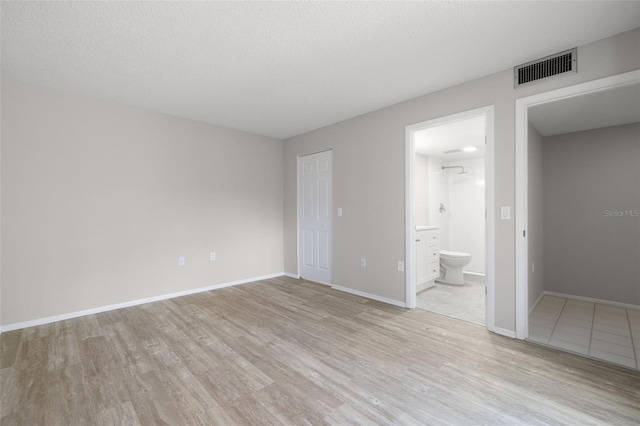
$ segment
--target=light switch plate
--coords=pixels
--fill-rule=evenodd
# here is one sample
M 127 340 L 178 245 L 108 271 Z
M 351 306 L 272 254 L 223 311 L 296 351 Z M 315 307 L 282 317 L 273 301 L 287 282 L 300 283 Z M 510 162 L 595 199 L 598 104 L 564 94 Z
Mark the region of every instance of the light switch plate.
M 501 219 L 511 219 L 510 208 L 509 206 L 502 206 L 501 209 Z

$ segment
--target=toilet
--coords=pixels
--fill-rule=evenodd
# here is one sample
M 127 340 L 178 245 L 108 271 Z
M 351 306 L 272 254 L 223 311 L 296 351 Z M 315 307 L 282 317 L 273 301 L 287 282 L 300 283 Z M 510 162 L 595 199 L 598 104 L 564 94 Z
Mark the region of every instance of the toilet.
M 444 268 L 444 275 L 436 280 L 440 282 L 459 285 L 464 284 L 463 272 L 463 268 L 471 262 L 471 254 L 460 252 L 444 250 L 440 250 L 440 265 L 443 270 Z

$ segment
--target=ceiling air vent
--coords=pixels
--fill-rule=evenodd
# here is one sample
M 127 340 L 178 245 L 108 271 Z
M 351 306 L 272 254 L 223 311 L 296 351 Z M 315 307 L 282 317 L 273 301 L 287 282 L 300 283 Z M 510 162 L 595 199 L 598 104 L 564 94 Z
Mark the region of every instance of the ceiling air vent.
M 516 88 L 546 80 L 560 76 L 577 73 L 577 47 L 569 50 L 523 64 L 514 68 L 514 76 Z
M 451 149 L 449 150 L 443 151 L 444 154 L 451 154 L 461 152 L 463 151 L 459 149 Z

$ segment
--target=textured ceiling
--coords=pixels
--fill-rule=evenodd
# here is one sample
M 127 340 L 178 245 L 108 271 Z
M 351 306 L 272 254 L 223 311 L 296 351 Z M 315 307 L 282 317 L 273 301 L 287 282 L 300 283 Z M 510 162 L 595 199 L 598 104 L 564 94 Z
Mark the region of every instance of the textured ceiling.
M 21 80 L 174 115 L 279 138 L 286 138 L 489 74 L 572 47 L 640 27 L 640 2 L 219 2 L 2 2 L 1 56 L 3 74 Z
M 640 84 L 631 84 L 558 100 L 529 108 L 528 113 L 529 120 L 542 136 L 547 136 L 602 128 L 640 122 Z

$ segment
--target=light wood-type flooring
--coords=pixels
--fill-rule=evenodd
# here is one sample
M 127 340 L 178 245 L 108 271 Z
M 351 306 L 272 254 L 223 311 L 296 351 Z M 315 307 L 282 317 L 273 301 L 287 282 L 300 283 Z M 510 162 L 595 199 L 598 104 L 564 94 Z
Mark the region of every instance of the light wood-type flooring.
M 279 278 L 163 301 L 1 334 L 1 425 L 131 425 L 336 424 L 431 424 L 503 424 L 507 425 L 568 424 L 637 424 L 640 420 L 640 372 L 488 333 L 484 327 L 417 309 L 408 311 L 299 280 Z

